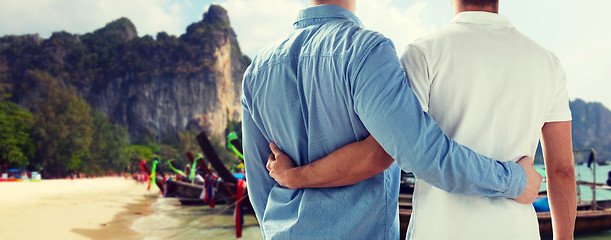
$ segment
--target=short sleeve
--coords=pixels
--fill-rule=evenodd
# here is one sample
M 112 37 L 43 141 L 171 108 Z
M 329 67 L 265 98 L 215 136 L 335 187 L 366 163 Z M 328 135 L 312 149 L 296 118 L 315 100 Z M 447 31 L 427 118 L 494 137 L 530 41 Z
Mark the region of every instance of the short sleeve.
M 406 74 L 407 79 L 410 87 L 418 99 L 424 111 L 428 113 L 430 91 L 432 82 L 429 76 L 429 70 L 425 54 L 422 51 L 412 44 L 410 44 L 406 49 L 400 60 L 403 68 Z
M 559 76 L 556 87 L 556 91 L 552 97 L 550 107 L 548 112 L 545 117 L 545 122 L 553 122 L 568 121 L 572 120 L 571 113 L 569 106 L 569 100 L 566 85 L 567 80 L 564 71 L 560 65 L 558 69 Z

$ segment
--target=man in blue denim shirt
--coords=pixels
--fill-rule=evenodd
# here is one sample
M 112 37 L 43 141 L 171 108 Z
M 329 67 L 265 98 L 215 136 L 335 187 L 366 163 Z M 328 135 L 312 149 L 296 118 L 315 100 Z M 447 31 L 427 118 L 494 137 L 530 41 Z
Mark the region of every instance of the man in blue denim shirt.
M 244 75 L 242 103 L 243 107 L 243 135 L 248 193 L 261 227 L 265 239 L 399 239 L 398 203 L 399 167 L 415 174 L 438 188 L 451 192 L 470 195 L 509 198 L 520 197 L 524 202 L 533 201 L 541 179 L 528 164 L 505 163 L 484 157 L 448 139 L 430 116 L 423 112 L 417 99 L 409 87 L 391 41 L 377 33 L 363 29 L 361 22 L 353 13 L 356 0 L 312 1 L 314 6 L 301 11 L 295 24 L 295 30 L 286 37 L 258 53 Z M 281 186 L 270 177 L 266 168 L 267 158 L 271 153 L 267 143 L 274 142 L 300 166 L 310 163 L 349 143 L 364 139 L 377 140 L 387 153 L 398 162 L 367 163 L 359 162 L 346 163 L 345 167 L 356 167 L 371 172 L 376 176 L 349 186 L 332 188 L 288 189 Z M 332 174 L 342 175 L 334 168 L 329 168 Z M 320 5 L 325 2 L 331 2 L 337 5 Z M 346 185 L 332 182 L 328 186 Z M 415 159 L 429 159 L 429 161 L 415 161 Z

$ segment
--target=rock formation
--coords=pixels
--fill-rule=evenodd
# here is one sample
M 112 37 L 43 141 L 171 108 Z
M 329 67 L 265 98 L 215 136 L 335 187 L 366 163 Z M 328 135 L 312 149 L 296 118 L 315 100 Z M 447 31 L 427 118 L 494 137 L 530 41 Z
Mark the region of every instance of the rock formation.
M 172 133 L 192 127 L 200 128 L 222 141 L 228 120 L 240 121 L 241 115 L 240 101 L 242 76 L 250 60 L 242 54 L 234 32 L 231 27 L 226 10 L 213 4 L 203 16 L 202 21 L 191 24 L 181 36 L 177 37 L 161 32 L 155 38 L 148 36 L 138 37 L 136 29 L 128 18 L 120 18 L 91 33 L 76 35 L 64 32 L 56 32 L 48 39 L 41 39 L 38 35 L 6 36 L 0 38 L 0 87 L 7 89 L 13 94 L 13 100 L 28 109 L 37 95 L 36 80 L 28 77 L 28 71 L 34 70 L 47 72 L 58 80 L 75 87 L 80 95 L 88 101 L 93 108 L 99 109 L 115 122 L 128 127 L 129 135 L 133 138 L 151 131 L 161 138 L 162 134 Z

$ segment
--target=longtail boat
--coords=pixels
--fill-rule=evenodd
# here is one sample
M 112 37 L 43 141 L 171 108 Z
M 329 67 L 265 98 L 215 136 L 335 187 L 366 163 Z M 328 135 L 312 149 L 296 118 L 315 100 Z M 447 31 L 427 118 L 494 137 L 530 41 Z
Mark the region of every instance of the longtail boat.
M 172 179 L 166 180 L 164 196 L 169 197 L 176 197 L 180 201 L 182 205 L 199 205 L 210 204 L 212 207 L 216 204 L 221 204 L 232 203 L 232 195 L 229 195 L 225 185 L 221 179 L 216 177 L 207 167 L 201 155 L 195 158 L 190 152 L 186 152 L 186 157 L 192 162 L 194 167 L 199 166 L 203 171 L 202 177 L 204 180 L 204 184 L 199 184 L 192 182 L 188 182 Z M 192 181 L 192 177 L 188 177 Z M 173 169 L 175 168 L 171 165 L 170 165 Z
M 165 197 L 174 197 L 178 199 L 182 205 L 198 205 L 211 204 L 212 207 L 216 204 L 240 204 L 247 210 L 253 210 L 245 190 L 245 182 L 235 177 L 224 165 L 204 132 L 197 135 L 197 140 L 206 157 L 218 174 L 218 177 L 209 169 L 203 158 L 199 156 L 195 158 L 190 152 L 186 153 L 187 158 L 193 163 L 193 166 L 199 166 L 203 171 L 204 185 L 181 181 L 179 179 L 165 178 L 154 176 L 156 184 Z M 231 143 L 231 148 L 238 156 L 242 157 L 242 147 L 240 142 L 235 136 L 228 141 Z M 146 165 L 145 160 L 140 164 L 147 176 L 152 176 L 150 171 Z M 236 186 L 241 184 L 243 189 L 240 194 Z M 176 172 L 180 172 L 184 175 L 191 175 L 191 174 L 173 170 Z M 175 169 L 175 168 L 169 160 L 170 168 Z M 155 171 L 161 171 L 157 167 Z M 158 163 L 153 160 L 153 164 Z M 160 173 L 161 177 L 165 174 Z
M 222 180 L 222 182 L 219 186 L 219 191 L 231 198 L 233 203 L 239 204 L 247 210 L 252 211 L 252 206 L 248 198 L 245 181 L 237 178 L 227 169 L 214 149 L 214 148 L 203 130 L 196 138 L 206 158 Z M 231 150 L 239 151 L 241 157 L 243 153 L 241 144 L 238 139 L 233 138 L 229 140 L 235 147 Z
M 156 184 L 165 197 L 176 197 L 184 205 L 208 203 L 213 207 L 217 202 L 231 204 L 234 208 L 234 214 L 236 233 L 236 238 L 242 237 L 242 227 L 244 210 L 254 213 L 252 206 L 247 196 L 245 180 L 235 177 L 224 165 L 221 161 L 209 140 L 206 134 L 202 131 L 196 138 L 203 152 L 220 177 L 219 179 L 207 168 L 203 158 L 198 157 L 194 159 L 192 153 L 187 153 L 187 159 L 194 161 L 193 168 L 194 171 L 196 163 L 204 170 L 204 185 L 200 185 L 187 182 L 179 181 L 169 178 L 163 178 L 154 174 L 159 171 L 161 176 L 165 176 L 160 169 L 156 169 L 157 161 L 153 161 L 153 170 L 149 170 L 144 159 L 141 163 L 141 167 L 144 174 L 150 178 L 149 183 L 149 190 L 152 181 Z M 229 142 L 228 147 L 236 153 L 239 157 L 243 159 L 242 146 L 234 133 Z M 186 173 L 179 171 L 172 165 L 169 165 L 174 171 L 184 176 Z M 214 180 L 214 188 L 211 188 L 212 180 Z
M 219 175 L 224 181 L 223 188 L 229 196 L 233 196 L 233 201 L 235 205 L 234 212 L 234 216 L 236 232 L 236 238 L 240 238 L 242 235 L 242 225 L 244 221 L 243 219 L 244 209 L 254 213 L 252 206 L 248 198 L 246 184 L 245 180 L 234 177 L 221 161 L 204 131 L 202 131 L 196 138 L 202 150 L 211 164 L 215 169 Z M 235 148 L 235 150 L 240 151 L 240 155 L 243 155 L 241 144 Z M 237 144 L 236 139 L 232 139 L 229 141 Z

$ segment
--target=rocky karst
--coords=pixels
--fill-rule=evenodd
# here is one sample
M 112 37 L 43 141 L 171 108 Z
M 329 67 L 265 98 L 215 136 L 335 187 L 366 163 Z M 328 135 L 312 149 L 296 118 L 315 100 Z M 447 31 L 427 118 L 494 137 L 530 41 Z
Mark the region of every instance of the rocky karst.
M 58 31 L 46 40 L 37 35 L 7 36 L 0 38 L 0 87 L 7 89 L 12 93 L 14 100 L 24 107 L 29 108 L 37 94 L 36 79 L 28 77 L 28 71 L 45 71 L 58 80 L 75 87 L 80 96 L 87 100 L 93 108 L 99 109 L 115 122 L 128 127 L 129 135 L 133 138 L 150 131 L 159 136 L 193 127 L 204 129 L 212 136 L 222 140 L 228 120 L 241 121 L 240 99 L 242 75 L 251 60 L 242 54 L 229 20 L 226 10 L 213 4 L 203 16 L 202 20 L 188 26 L 185 33 L 177 37 L 161 32 L 154 38 L 149 36 L 138 37 L 136 28 L 128 18 L 120 18 L 91 33 L 77 35 Z

